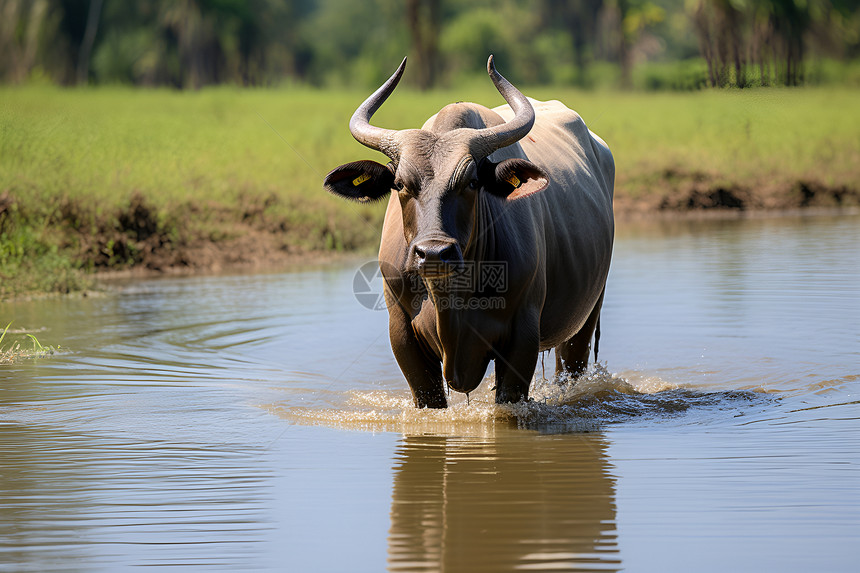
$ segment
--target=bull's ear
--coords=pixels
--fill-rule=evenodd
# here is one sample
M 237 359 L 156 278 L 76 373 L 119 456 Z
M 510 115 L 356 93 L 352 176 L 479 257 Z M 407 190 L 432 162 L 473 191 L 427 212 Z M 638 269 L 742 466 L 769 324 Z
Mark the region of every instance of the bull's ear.
M 524 159 L 515 158 L 505 160 L 497 164 L 487 161 L 482 167 L 482 182 L 486 190 L 493 194 L 511 201 L 516 200 L 542 191 L 549 185 L 549 179 L 546 173 L 538 166 Z
M 324 186 L 327 191 L 344 198 L 359 202 L 372 202 L 383 198 L 390 192 L 394 182 L 394 175 L 389 168 L 374 161 L 364 160 L 342 165 L 331 171 L 324 180 Z

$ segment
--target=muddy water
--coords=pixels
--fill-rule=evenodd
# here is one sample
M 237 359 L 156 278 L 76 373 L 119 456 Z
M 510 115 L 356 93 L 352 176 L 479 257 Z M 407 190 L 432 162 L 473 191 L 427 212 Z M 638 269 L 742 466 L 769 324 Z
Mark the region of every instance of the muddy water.
M 600 366 L 578 383 L 551 379 L 552 355 L 536 373 L 531 403 L 502 408 L 491 404 L 492 375 L 469 400 L 455 395 L 447 412 L 414 411 L 388 346 L 385 313 L 366 309 L 352 294 L 360 262 L 271 275 L 142 280 L 105 296 L 0 305 L 0 321 L 33 330 L 43 343 L 62 346 L 53 357 L 0 366 L 0 571 L 113 570 L 134 566 L 182 566 L 193 570 L 396 571 L 604 570 L 653 571 L 855 571 L 860 554 L 860 216 L 808 216 L 791 218 L 623 225 L 619 233 L 603 319 Z

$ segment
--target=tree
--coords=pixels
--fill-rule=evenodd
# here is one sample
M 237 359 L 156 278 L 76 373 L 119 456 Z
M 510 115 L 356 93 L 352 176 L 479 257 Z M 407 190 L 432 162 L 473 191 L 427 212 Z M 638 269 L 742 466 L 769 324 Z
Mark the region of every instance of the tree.
M 593 63 L 602 61 L 614 64 L 626 86 L 632 84 L 634 67 L 644 59 L 695 57 L 696 47 L 707 63 L 708 81 L 712 86 L 799 85 L 809 80 L 808 61 L 823 56 L 840 59 L 860 58 L 860 0 L 538 0 L 227 0 L 0 0 L 0 82 L 18 83 L 44 76 L 59 84 L 124 83 L 194 89 L 213 84 L 262 85 L 289 79 L 320 85 L 379 85 L 404 53 L 411 55 L 410 80 L 426 90 L 446 81 L 482 74 L 486 56 L 493 52 L 508 77 L 521 84 L 570 83 L 589 85 L 596 79 Z
M 421 89 L 425 90 L 435 86 L 438 78 L 439 66 L 439 41 L 441 21 L 440 0 L 407 0 L 406 7 L 406 15 L 407 25 L 411 35 L 412 52 L 415 56 L 413 67 L 417 69 L 418 84 Z
M 589 64 L 595 53 L 595 48 L 600 32 L 600 19 L 606 8 L 603 0 L 544 0 L 541 4 L 541 27 L 549 29 L 555 28 L 564 30 L 570 36 L 574 62 L 577 72 L 578 82 L 583 85 L 587 84 L 587 72 Z
M 77 72 L 77 82 L 79 85 L 88 83 L 89 77 L 89 72 L 90 58 L 97 31 L 102 9 L 103 0 L 91 0 L 89 10 L 85 32 L 79 53 Z
M 56 19 L 52 17 L 52 7 L 48 0 L 0 0 L 0 78 L 15 83 L 23 82 L 39 63 L 41 43 L 48 31 L 55 27 Z
M 707 61 L 711 86 L 744 86 L 757 79 L 760 85 L 778 83 L 791 87 L 804 83 L 804 63 L 811 44 L 816 41 L 823 47 L 829 44 L 843 47 L 852 43 L 857 44 L 859 30 L 847 30 L 843 38 L 833 37 L 843 27 L 830 25 L 845 22 L 840 20 L 848 14 L 857 14 L 857 5 L 851 6 L 851 0 L 698 0 L 694 6 L 692 18 L 698 36 L 702 55 Z M 860 24 L 855 19 L 854 26 Z

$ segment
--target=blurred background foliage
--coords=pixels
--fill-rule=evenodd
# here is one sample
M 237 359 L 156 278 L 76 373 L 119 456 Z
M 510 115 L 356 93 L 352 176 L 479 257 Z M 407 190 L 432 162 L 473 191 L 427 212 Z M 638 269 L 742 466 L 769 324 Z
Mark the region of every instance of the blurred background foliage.
M 410 56 L 409 81 L 421 90 L 477 80 L 490 53 L 495 54 L 505 74 L 517 83 L 590 87 L 632 87 L 648 89 L 696 89 L 707 86 L 749 86 L 835 83 L 860 84 L 860 0 L 207 0 L 0 0 L 0 81 L 6 83 L 125 84 L 193 89 L 212 84 L 263 86 L 296 83 L 326 87 L 379 85 L 406 53 Z

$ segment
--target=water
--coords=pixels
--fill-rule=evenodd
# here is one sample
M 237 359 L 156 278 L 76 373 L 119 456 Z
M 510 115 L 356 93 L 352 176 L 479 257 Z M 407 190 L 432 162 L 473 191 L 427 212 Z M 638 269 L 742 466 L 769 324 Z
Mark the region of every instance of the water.
M 62 347 L 51 357 L 0 366 L 0 571 L 105 571 L 137 566 L 181 566 L 191 570 L 400 571 L 600 570 L 605 571 L 855 571 L 860 552 L 860 216 L 812 215 L 767 219 L 620 225 L 602 324 L 601 363 L 582 383 L 544 379 L 539 363 L 530 404 L 496 408 L 491 398 L 492 375 L 468 401 L 456 394 L 446 412 L 414 411 L 388 345 L 385 312 L 366 310 L 352 294 L 358 261 L 282 274 L 141 280 L 105 296 L 0 304 L 0 320 L 35 331 L 41 342 Z

